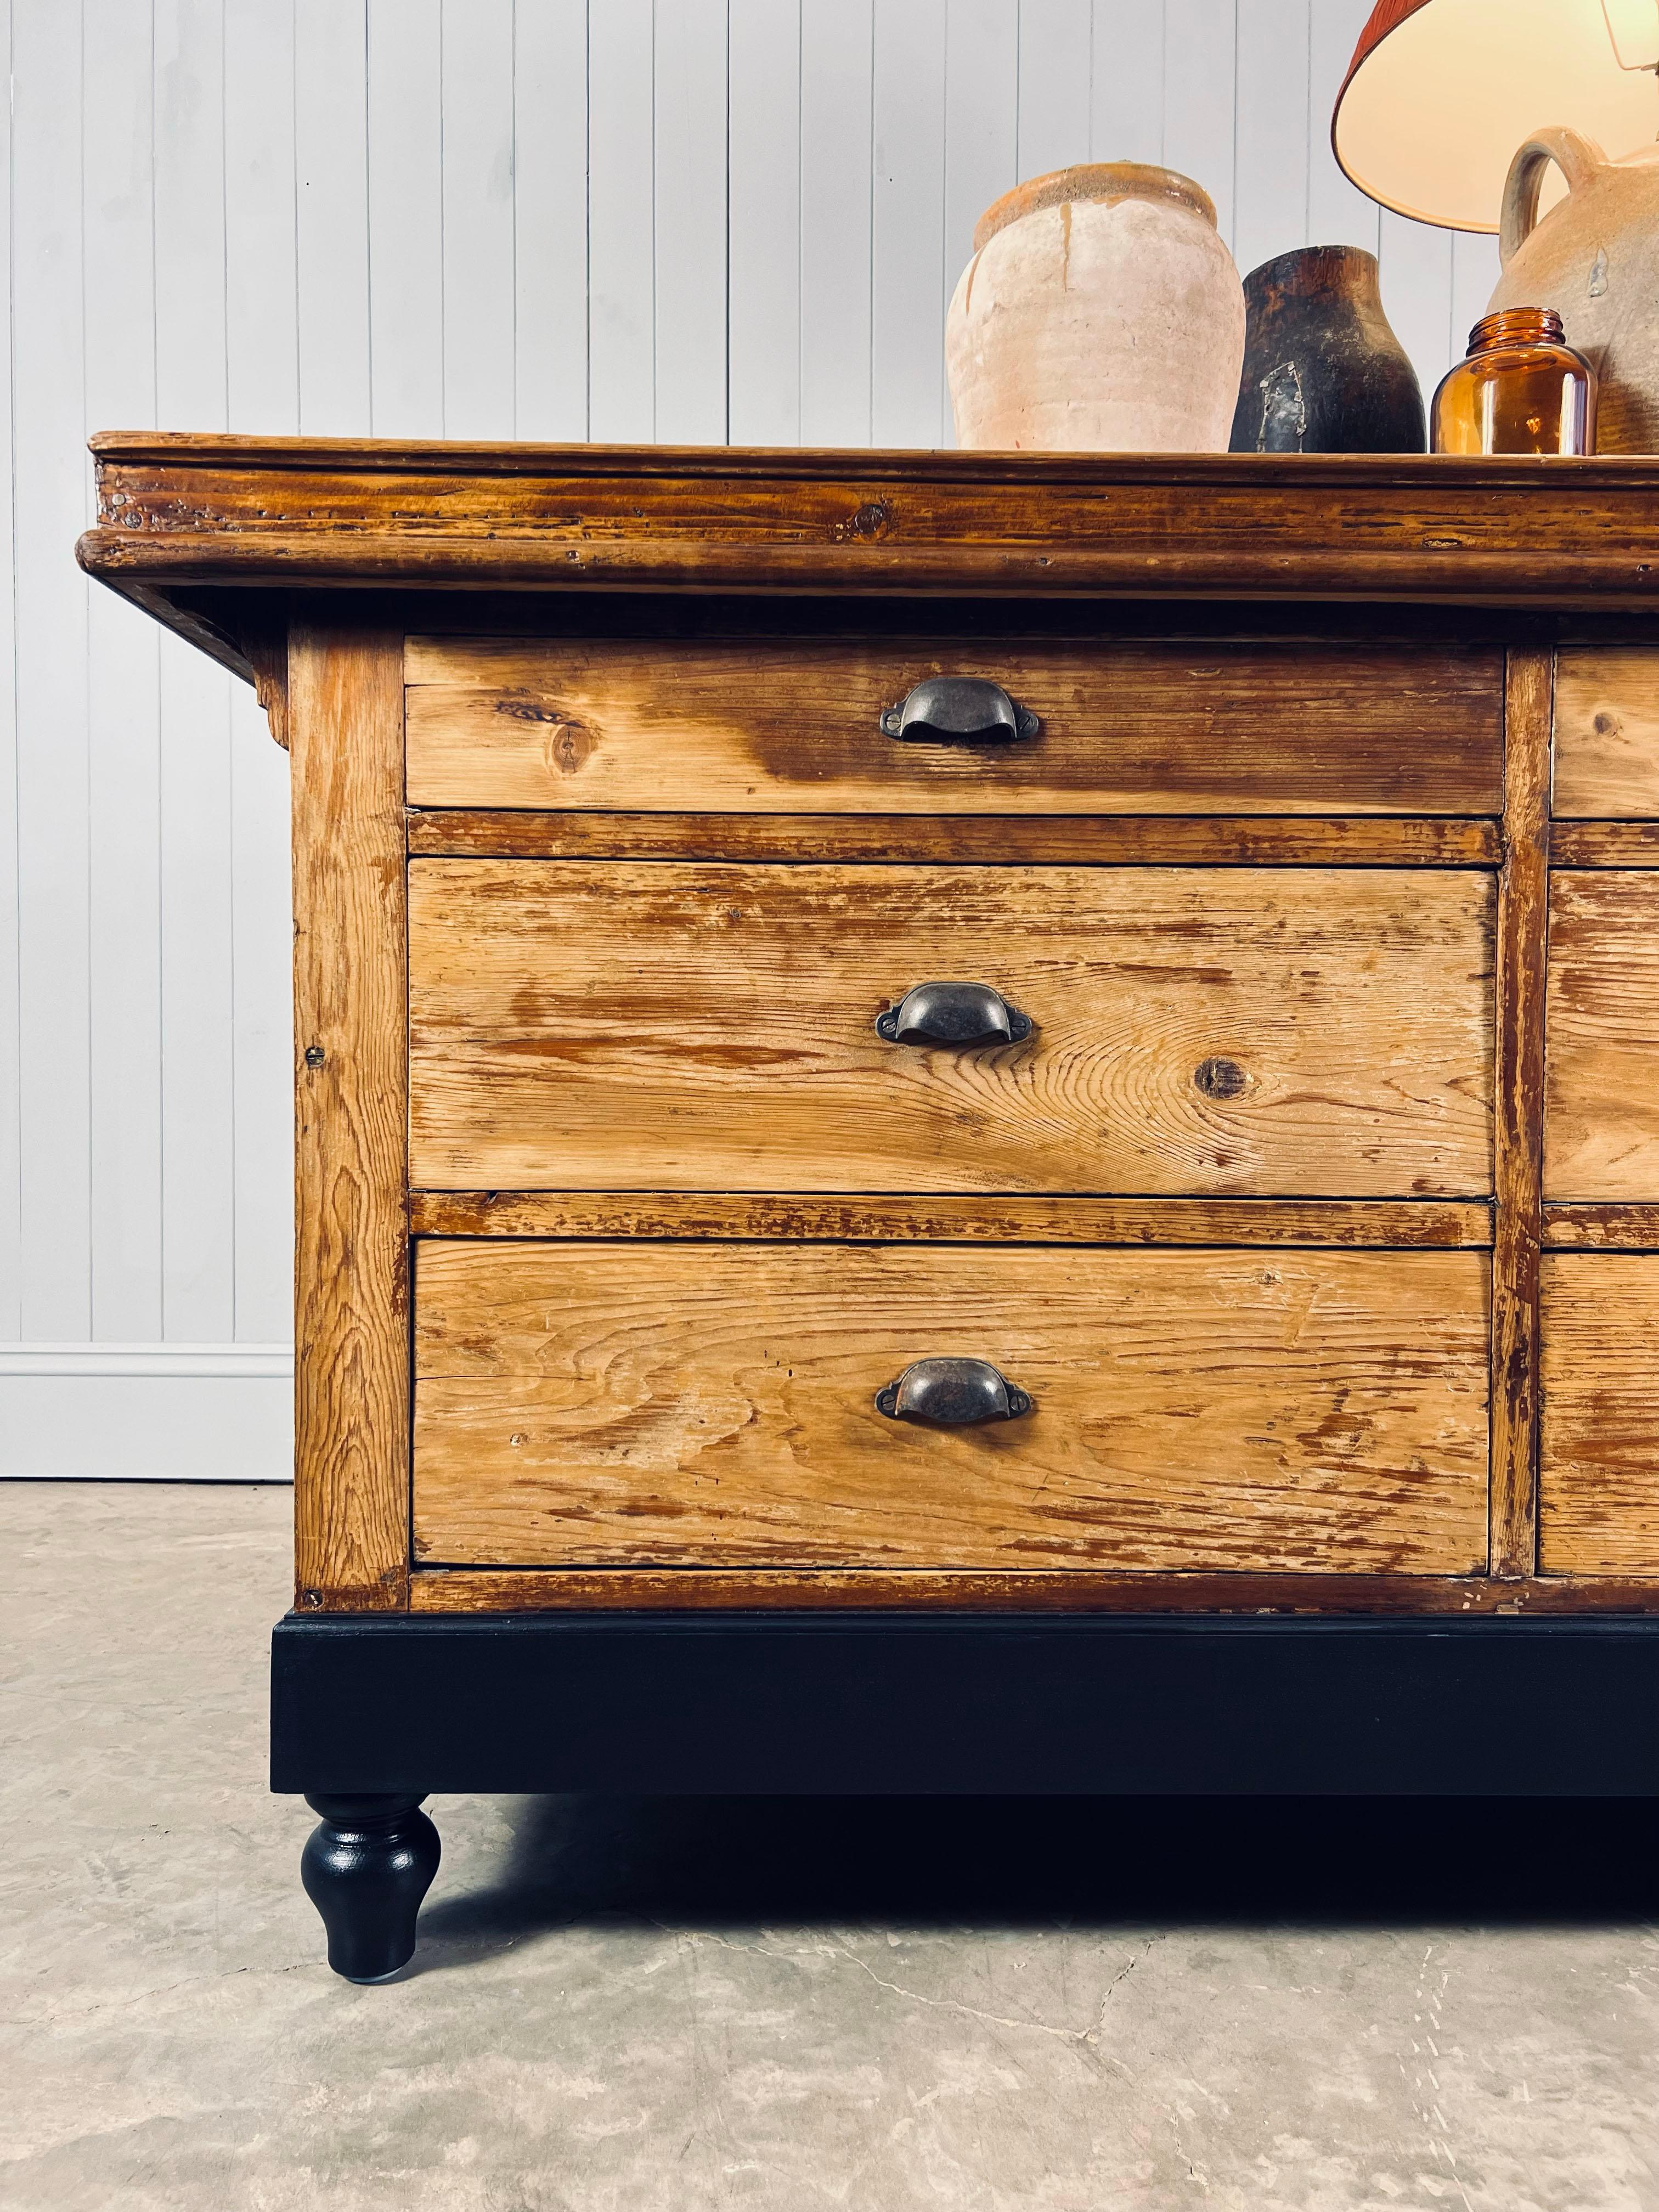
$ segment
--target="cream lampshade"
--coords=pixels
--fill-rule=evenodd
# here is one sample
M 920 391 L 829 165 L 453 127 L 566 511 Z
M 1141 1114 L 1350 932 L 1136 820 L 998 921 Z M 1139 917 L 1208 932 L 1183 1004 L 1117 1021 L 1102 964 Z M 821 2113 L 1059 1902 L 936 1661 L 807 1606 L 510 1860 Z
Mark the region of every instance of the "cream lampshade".
M 1424 222 L 1469 231 L 1497 232 L 1504 180 L 1518 146 L 1543 126 L 1568 125 L 1616 159 L 1659 137 L 1659 0 L 1380 0 L 1361 34 L 1333 116 L 1332 141 L 1338 164 L 1361 191 L 1386 207 Z

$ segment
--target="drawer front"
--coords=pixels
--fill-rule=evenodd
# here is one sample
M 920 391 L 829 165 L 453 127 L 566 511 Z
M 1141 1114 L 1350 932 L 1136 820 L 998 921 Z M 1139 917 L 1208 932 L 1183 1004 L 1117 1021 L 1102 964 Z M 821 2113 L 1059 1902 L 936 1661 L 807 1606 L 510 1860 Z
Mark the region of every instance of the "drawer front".
M 1547 985 L 1544 1190 L 1550 1200 L 1659 1200 L 1659 872 L 1571 871 L 1554 873 L 1551 880 Z
M 1659 1577 L 1659 1255 L 1559 1254 L 1545 1255 L 1541 1263 L 1540 1565 L 1546 1574 Z
M 1275 644 L 1042 644 L 980 639 L 957 650 L 932 642 L 413 640 L 406 653 L 407 789 L 414 806 L 762 812 L 1497 814 L 1502 807 L 1502 663 L 1496 651 Z M 1032 736 L 941 743 L 887 736 L 881 718 L 926 679 L 943 675 L 991 678 L 1039 721 Z
M 1553 814 L 1563 818 L 1647 818 L 1659 817 L 1659 649 L 1649 647 L 1564 647 L 1558 655 L 1554 712 Z
M 410 864 L 411 1180 L 417 1188 L 961 1192 L 1007 1190 L 1360 1195 L 1484 1194 L 1491 1188 L 1492 878 L 1454 872 L 844 867 L 431 860 Z M 875 1024 L 917 986 L 964 981 L 991 987 L 1034 1031 L 1006 1045 L 889 1042 Z
M 1182 1252 L 933 1248 L 455 1242 L 417 1247 L 414 1522 L 417 1557 L 446 1564 L 1279 1570 L 1452 1575 L 1483 1569 L 1486 1546 L 1487 1265 L 1478 1253 Z M 875 1397 L 915 1362 L 944 1357 L 988 1362 L 1032 1404 L 1019 1417 L 951 1427 L 886 1417 Z

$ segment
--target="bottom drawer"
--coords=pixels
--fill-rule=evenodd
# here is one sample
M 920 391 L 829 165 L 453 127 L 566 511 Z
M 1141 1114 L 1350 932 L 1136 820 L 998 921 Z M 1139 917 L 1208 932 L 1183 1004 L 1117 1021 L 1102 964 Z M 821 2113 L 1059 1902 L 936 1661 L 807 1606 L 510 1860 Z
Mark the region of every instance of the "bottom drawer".
M 1034 1248 L 429 1241 L 417 1247 L 413 1527 L 418 1559 L 454 1565 L 1189 1569 L 1462 1574 L 1483 1569 L 1486 1553 L 1487 1267 L 1483 1253 L 1081 1250 Z M 963 1425 L 888 1417 L 876 1397 L 914 1364 L 941 1357 L 992 1364 L 1030 1409 Z M 919 1382 L 922 1413 L 991 1413 L 989 1377 L 970 1371 L 954 1405 Z
M 1659 1577 L 1659 1255 L 1634 1254 L 1559 1254 L 1541 1261 L 1540 1571 L 1568 1576 Z

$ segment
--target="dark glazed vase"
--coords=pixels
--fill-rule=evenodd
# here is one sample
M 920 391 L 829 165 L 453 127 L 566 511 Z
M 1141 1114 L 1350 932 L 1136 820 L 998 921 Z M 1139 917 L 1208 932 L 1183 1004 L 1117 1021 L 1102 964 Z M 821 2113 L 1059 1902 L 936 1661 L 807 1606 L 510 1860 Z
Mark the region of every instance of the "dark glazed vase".
M 1260 265 L 1244 279 L 1247 325 L 1244 362 L 1231 440 L 1232 452 L 1423 452 L 1427 440 L 1425 407 L 1419 379 L 1382 310 L 1376 256 L 1353 246 L 1316 246 L 1289 252 Z

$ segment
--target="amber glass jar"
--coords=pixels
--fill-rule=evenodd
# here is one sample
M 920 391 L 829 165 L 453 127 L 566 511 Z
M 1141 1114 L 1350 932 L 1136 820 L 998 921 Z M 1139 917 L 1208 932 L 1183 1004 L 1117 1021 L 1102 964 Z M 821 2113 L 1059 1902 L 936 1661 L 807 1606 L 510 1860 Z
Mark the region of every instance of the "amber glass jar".
M 1433 452 L 1462 454 L 1586 454 L 1595 450 L 1597 380 L 1588 361 L 1565 343 L 1562 319 L 1555 310 L 1523 307 L 1488 314 L 1470 331 L 1468 357 L 1446 374 L 1434 394 L 1431 413 L 1431 441 Z

